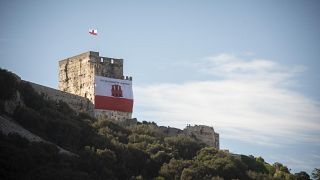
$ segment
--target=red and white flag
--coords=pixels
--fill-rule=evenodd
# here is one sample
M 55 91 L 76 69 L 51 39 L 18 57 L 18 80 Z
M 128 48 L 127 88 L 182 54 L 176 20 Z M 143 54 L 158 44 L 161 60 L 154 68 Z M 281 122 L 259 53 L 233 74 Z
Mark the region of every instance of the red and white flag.
M 95 109 L 113 110 L 125 112 L 132 112 L 133 106 L 133 100 L 132 81 L 128 80 L 116 79 L 99 76 L 95 76 Z
M 89 29 L 89 34 L 96 36 L 97 36 L 97 29 Z

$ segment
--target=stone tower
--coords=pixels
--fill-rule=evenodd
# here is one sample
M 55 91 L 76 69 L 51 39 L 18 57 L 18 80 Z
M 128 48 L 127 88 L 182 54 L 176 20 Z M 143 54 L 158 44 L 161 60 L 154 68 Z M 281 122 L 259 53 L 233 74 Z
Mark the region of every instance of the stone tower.
M 96 92 L 97 84 L 97 77 L 108 80 L 110 82 L 131 84 L 132 78 L 127 76 L 125 77 L 123 74 L 123 59 L 120 59 L 104 57 L 99 56 L 99 52 L 91 51 L 84 53 L 59 61 L 59 90 L 70 93 L 87 98 L 89 100 L 95 105 L 97 100 Z M 107 107 L 108 108 L 98 108 L 94 107 L 94 114 L 96 117 L 103 116 L 114 119 L 118 120 L 122 120 L 131 118 L 132 112 L 132 106 L 131 111 L 123 111 L 116 108 L 115 109 Z M 114 103 L 110 105 L 113 105 L 119 101 L 107 102 L 110 103 Z M 121 107 L 121 102 L 117 105 Z M 133 97 L 132 99 L 132 104 L 133 106 Z M 117 97 L 111 97 L 114 98 L 119 98 Z M 131 93 L 132 95 L 132 88 Z

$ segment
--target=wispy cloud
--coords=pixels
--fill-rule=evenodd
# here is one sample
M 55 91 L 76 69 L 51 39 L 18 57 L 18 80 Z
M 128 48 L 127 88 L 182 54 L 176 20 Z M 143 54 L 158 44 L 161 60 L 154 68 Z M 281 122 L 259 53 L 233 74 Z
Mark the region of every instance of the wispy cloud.
M 259 59 L 245 60 L 231 54 L 221 54 L 219 55 L 205 58 L 198 63 L 197 64 L 201 71 L 209 74 L 227 79 L 245 80 L 256 81 L 267 81 L 270 83 L 277 83 L 287 81 L 291 78 L 304 71 L 306 67 L 300 66 L 284 67 L 280 65 L 273 61 L 264 59 Z
M 205 73 L 215 78 L 206 81 L 188 82 L 181 84 L 162 84 L 142 86 L 135 87 L 136 105 L 141 112 L 142 118 L 155 121 L 162 125 L 166 125 L 183 128 L 188 124 L 203 124 L 213 126 L 220 132 L 223 137 L 233 139 L 271 145 L 280 145 L 284 143 L 311 142 L 320 142 L 320 109 L 319 103 L 314 101 L 291 89 L 289 85 L 295 85 L 294 78 L 305 69 L 299 66 L 289 67 L 284 67 L 273 61 L 264 59 L 243 59 L 231 54 L 221 54 L 219 55 L 205 58 L 194 65 L 194 73 Z

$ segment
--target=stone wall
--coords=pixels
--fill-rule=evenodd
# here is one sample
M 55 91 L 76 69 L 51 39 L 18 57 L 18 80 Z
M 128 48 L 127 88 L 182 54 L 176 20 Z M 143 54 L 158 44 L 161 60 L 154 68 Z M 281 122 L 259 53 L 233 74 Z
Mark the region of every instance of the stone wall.
M 83 112 L 88 113 L 88 114 L 93 116 L 94 114 L 94 106 L 90 100 L 86 98 L 72 94 L 58 90 L 44 86 L 35 83 L 29 82 L 28 82 L 34 89 L 37 92 L 41 95 L 46 99 L 48 99 L 56 101 L 62 101 L 66 103 L 73 109 L 78 113 Z
M 183 131 L 183 133 L 187 135 L 195 138 L 201 141 L 210 146 L 212 146 L 218 149 L 219 149 L 219 134 L 214 131 L 213 127 L 211 127 L 203 125 L 198 125 L 192 126 L 188 125 Z
M 37 92 L 41 95 L 46 99 L 48 99 L 56 101 L 63 101 L 68 104 L 71 108 L 75 110 L 77 113 L 84 112 L 88 113 L 88 114 L 97 118 L 106 118 L 119 121 L 123 121 L 129 119 L 131 119 L 132 113 L 115 111 L 109 110 L 104 110 L 94 109 L 94 105 L 89 99 L 69 93 L 58 90 L 44 86 L 35 83 L 29 82 L 28 82 L 34 89 Z
M 66 60 L 59 61 L 59 90 L 81 96 L 87 98 L 93 103 L 94 103 L 94 80 L 95 64 L 91 62 L 90 56 L 95 56 L 96 54 L 92 52 L 88 52 L 76 56 L 65 59 Z
M 111 110 L 105 110 L 95 109 L 94 112 L 95 117 L 99 119 L 100 118 L 107 118 L 112 120 L 123 121 L 128 120 L 126 119 L 131 119 L 132 115 L 132 113 L 127 112 L 123 112 Z
M 198 125 L 192 126 L 188 125 L 187 127 L 182 130 L 177 128 L 168 127 L 162 126 L 158 127 L 161 129 L 161 132 L 168 136 L 175 136 L 179 134 L 184 134 L 195 139 L 200 141 L 208 145 L 216 148 L 219 149 L 219 134 L 214 131 L 213 127 L 211 127 L 203 125 Z

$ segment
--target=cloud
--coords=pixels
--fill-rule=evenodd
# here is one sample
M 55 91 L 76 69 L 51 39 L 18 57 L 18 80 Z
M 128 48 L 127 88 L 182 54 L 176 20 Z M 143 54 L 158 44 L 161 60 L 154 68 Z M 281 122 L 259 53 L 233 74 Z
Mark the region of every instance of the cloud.
M 177 84 L 160 84 L 154 85 L 136 86 L 134 90 L 135 92 L 136 106 L 139 111 L 138 117 L 151 121 L 155 121 L 162 125 L 167 125 L 175 127 L 183 128 L 188 124 L 203 124 L 212 126 L 225 138 L 234 139 L 268 145 L 278 146 L 284 143 L 313 142 L 320 143 L 320 115 L 319 103 L 310 99 L 295 91 L 290 89 L 290 86 L 295 85 L 294 77 L 298 76 L 305 69 L 299 66 L 289 67 L 284 67 L 271 60 L 259 59 L 246 60 L 230 54 L 221 54 L 216 56 L 206 58 L 194 64 L 194 73 L 205 73 L 212 76 L 212 80 L 188 82 Z
M 271 83 L 279 83 L 287 80 L 291 78 L 304 71 L 306 69 L 302 66 L 295 66 L 288 68 L 281 66 L 275 62 L 270 60 L 262 59 L 244 60 L 239 58 L 234 55 L 230 54 L 221 54 L 213 57 L 208 57 L 201 61 L 197 65 L 201 71 L 215 76 L 225 78 L 237 80 L 244 80 L 267 81 Z

